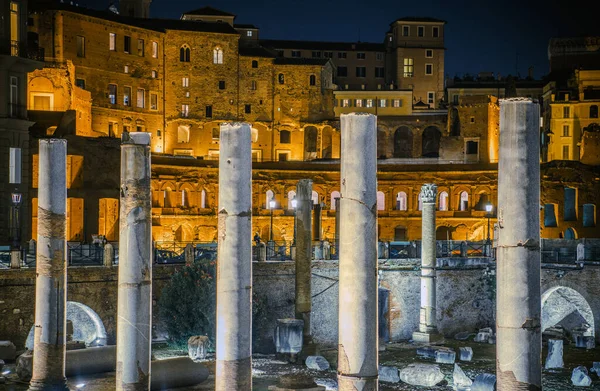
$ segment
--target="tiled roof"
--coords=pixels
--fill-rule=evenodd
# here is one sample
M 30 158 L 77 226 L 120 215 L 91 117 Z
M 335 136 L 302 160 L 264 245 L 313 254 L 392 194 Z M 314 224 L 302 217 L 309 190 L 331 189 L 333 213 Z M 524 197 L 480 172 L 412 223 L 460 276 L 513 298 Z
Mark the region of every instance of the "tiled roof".
M 239 53 L 241 56 L 254 57 L 258 57 L 273 58 L 277 57 L 277 53 L 272 50 L 263 47 L 257 46 L 239 46 Z
M 385 47 L 383 43 L 351 42 L 335 42 L 313 41 L 278 40 L 261 40 L 261 45 L 275 49 L 287 49 L 310 50 L 320 50 L 343 51 L 372 51 L 385 52 Z
M 444 23 L 448 23 L 444 20 L 430 17 L 422 17 L 408 16 L 410 17 L 405 17 L 397 19 L 393 22 L 391 24 L 401 21 L 412 22 L 423 22 Z

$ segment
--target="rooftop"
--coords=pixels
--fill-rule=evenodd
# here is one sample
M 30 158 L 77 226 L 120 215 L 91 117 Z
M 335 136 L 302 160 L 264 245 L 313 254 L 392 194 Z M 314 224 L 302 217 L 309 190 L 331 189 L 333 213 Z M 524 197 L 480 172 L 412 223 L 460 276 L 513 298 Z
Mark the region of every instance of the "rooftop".
M 312 41 L 280 40 L 274 40 L 264 39 L 260 41 L 262 46 L 270 47 L 276 49 L 288 49 L 311 50 L 351 51 L 368 51 L 385 52 L 385 47 L 383 43 L 351 42 L 334 42 Z
M 236 15 L 208 6 L 207 6 L 193 10 L 185 12 L 184 11 L 184 15 L 186 14 L 190 15 L 211 16 L 218 16 L 231 17 L 235 17 Z
M 391 23 L 389 24 L 394 24 L 394 23 L 403 21 L 408 22 L 414 22 L 435 23 L 441 23 L 445 24 L 448 23 L 444 20 L 439 19 L 430 17 L 426 17 L 406 16 L 408 17 L 404 17 L 397 19 Z

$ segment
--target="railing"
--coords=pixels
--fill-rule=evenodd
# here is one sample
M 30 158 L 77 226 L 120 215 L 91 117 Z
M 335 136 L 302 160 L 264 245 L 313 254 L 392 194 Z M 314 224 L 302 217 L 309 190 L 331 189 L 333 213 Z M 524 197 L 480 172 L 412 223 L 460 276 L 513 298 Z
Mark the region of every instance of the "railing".
M 550 250 L 541 250 L 541 263 L 572 263 L 576 262 L 577 258 L 576 248 L 566 248 L 557 248 Z
M 67 243 L 67 260 L 69 266 L 102 266 L 104 262 L 104 247 L 97 244 L 73 244 Z
M 292 249 L 294 246 L 291 242 L 279 241 L 267 241 L 266 244 L 266 261 L 281 261 L 292 260 Z
M 32 45 L 25 47 L 24 42 L 17 41 L 11 40 L 10 46 L 10 50 L 11 56 L 28 58 L 37 61 L 44 62 L 44 48 L 42 48 Z
M 0 250 L 0 268 L 4 269 L 5 268 L 11 268 L 11 251 L 9 250 Z

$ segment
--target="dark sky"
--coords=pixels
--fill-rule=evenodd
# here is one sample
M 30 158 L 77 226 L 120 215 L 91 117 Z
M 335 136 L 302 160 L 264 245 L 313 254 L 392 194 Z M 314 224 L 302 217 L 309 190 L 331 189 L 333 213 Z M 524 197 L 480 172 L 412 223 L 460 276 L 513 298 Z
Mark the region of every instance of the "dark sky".
M 589 0 L 535 1 L 522 0 L 490 1 L 486 0 L 472 1 L 456 1 L 344 0 L 264 0 L 260 1 L 234 0 L 191 1 L 187 0 L 153 0 L 151 7 L 151 17 L 179 18 L 182 12 L 208 5 L 237 15 L 236 23 L 251 23 L 260 28 L 260 37 L 272 39 L 343 41 L 356 41 L 373 42 L 382 42 L 391 22 L 403 16 L 427 16 L 446 20 L 445 34 L 446 52 L 446 73 L 451 76 L 468 73 L 475 74 L 482 71 L 499 72 L 503 75 L 519 73 L 524 78 L 530 66 L 534 66 L 534 76 L 539 79 L 548 72 L 547 46 L 550 37 L 559 37 L 589 35 L 600 35 L 600 20 L 595 11 L 598 4 Z M 79 0 L 79 4 L 97 8 L 105 8 L 111 0 Z

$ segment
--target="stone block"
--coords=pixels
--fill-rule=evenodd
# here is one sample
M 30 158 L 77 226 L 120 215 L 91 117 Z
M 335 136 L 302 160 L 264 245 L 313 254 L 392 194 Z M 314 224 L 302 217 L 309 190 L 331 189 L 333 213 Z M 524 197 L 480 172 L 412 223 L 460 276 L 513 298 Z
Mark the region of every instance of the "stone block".
M 423 364 L 420 363 L 416 364 L 411 364 L 404 368 L 400 372 L 400 379 L 404 382 L 411 385 L 428 387 L 432 387 L 440 383 L 444 380 L 444 375 L 440 370 L 439 366 L 431 364 Z
M 480 329 L 476 336 L 474 340 L 475 342 L 484 343 L 489 343 L 489 338 L 494 336 L 493 331 L 491 328 L 482 328 L 484 329 Z
M 416 351 L 417 355 L 422 357 L 429 358 L 435 358 L 436 356 L 436 352 L 438 348 L 428 346 L 424 346 L 423 347 L 419 347 Z
M 86 346 L 85 342 L 81 341 L 67 341 L 66 346 L 66 350 L 75 350 L 84 349 L 87 347 Z
M 473 383 L 472 381 L 464 372 L 459 366 L 458 364 L 454 364 L 453 378 L 453 382 L 454 386 L 457 390 L 471 387 Z
M 435 332 L 421 332 L 417 331 L 412 333 L 412 338 L 414 342 L 423 343 L 432 343 L 436 342 L 443 341 L 444 337 L 443 335 Z
M 473 351 L 471 347 L 461 347 L 459 348 L 460 354 L 460 360 L 463 361 L 471 361 L 473 357 Z
M 593 336 L 589 336 L 578 335 L 575 339 L 575 344 L 577 348 L 592 349 L 595 347 L 595 337 Z
M 563 355 L 563 341 L 561 340 L 550 339 L 548 342 L 548 353 L 545 364 L 545 369 L 560 368 L 564 368 Z
M 574 368 L 572 373 L 571 380 L 573 385 L 583 387 L 589 387 L 592 382 L 589 376 L 587 368 L 584 366 L 579 366 Z
M 200 361 L 206 359 L 208 353 L 208 349 L 210 342 L 208 336 L 193 336 L 188 339 L 188 354 L 190 358 L 194 361 Z
M 445 348 L 441 348 L 436 351 L 435 360 L 436 358 L 436 363 L 449 364 L 454 364 L 456 357 L 456 353 L 453 349 Z
M 27 351 L 21 355 L 17 358 L 16 365 L 16 372 L 19 378 L 23 381 L 27 381 L 31 378 L 32 374 L 33 360 L 33 351 Z
M 14 360 L 16 357 L 16 348 L 14 344 L 10 341 L 0 341 L 0 359 L 5 360 Z
M 303 327 L 304 323 L 303 320 L 295 319 L 291 319 L 278 319 L 275 330 L 274 341 L 277 353 L 288 353 L 297 354 L 302 350 L 303 336 Z
M 400 380 L 399 372 L 398 368 L 390 366 L 384 366 L 380 365 L 378 370 L 379 376 L 379 381 L 381 382 L 398 383 Z
M 338 389 L 337 381 L 332 379 L 324 378 L 318 378 L 314 380 L 315 382 L 318 386 L 325 387 L 325 390 L 330 391 L 337 391 Z
M 593 362 L 593 366 L 590 370 L 590 372 L 592 372 L 596 373 L 596 375 L 600 377 L 600 362 Z
M 305 362 L 306 366 L 310 369 L 319 370 L 321 371 L 328 370 L 330 367 L 329 363 L 324 357 L 320 356 L 308 356 Z
M 492 374 L 484 373 L 476 376 L 471 387 L 471 391 L 496 391 L 496 376 Z

